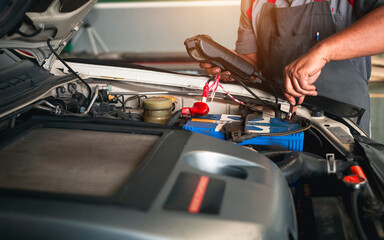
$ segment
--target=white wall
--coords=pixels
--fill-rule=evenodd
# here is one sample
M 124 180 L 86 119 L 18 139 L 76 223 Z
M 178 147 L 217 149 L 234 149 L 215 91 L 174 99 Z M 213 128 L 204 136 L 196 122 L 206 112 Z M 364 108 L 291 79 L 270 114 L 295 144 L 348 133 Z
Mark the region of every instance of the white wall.
M 88 16 L 89 21 L 108 47 L 113 52 L 130 52 L 134 53 L 151 52 L 184 52 L 185 50 L 183 43 L 186 38 L 199 34 L 208 34 L 215 40 L 221 44 L 234 50 L 240 13 L 240 0 L 225 0 L 223 1 L 199 1 L 177 2 L 135 2 L 113 3 L 100 3 L 95 6 Z M 89 40 L 85 31 L 84 31 L 77 42 L 73 46 L 73 52 L 86 51 L 90 52 L 91 48 Z

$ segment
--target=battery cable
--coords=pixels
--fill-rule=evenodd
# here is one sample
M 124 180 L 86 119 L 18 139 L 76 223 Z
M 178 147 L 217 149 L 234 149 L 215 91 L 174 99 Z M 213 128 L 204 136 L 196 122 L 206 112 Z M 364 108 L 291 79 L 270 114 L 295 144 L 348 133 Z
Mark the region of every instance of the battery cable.
M 278 105 L 278 99 L 277 94 L 274 88 L 270 85 L 268 86 L 271 86 L 274 92 L 275 103 L 272 103 L 261 99 L 247 86 L 242 82 L 240 78 L 234 75 L 226 74 L 218 74 L 221 76 L 227 76 L 232 78 L 236 80 L 241 86 L 245 88 L 245 90 L 249 92 L 253 97 L 261 103 L 265 105 L 271 106 L 273 107 L 277 107 Z M 264 81 L 264 82 L 268 83 L 265 81 Z
M 88 83 L 83 80 L 67 63 L 63 60 L 53 48 L 50 42 L 55 37 L 53 36 L 47 40 L 47 44 L 49 48 L 51 51 L 62 64 L 74 75 L 86 86 L 89 92 L 88 99 L 90 100 L 92 95 L 92 91 L 91 88 Z
M 311 122 L 307 119 L 301 117 L 295 116 L 296 117 L 292 120 L 301 126 L 300 128 L 294 129 L 289 131 L 272 133 L 247 133 L 243 135 L 234 137 L 231 139 L 235 142 L 239 143 L 246 140 L 252 139 L 256 137 L 267 136 L 283 136 L 300 133 L 305 131 L 311 128 L 312 126 Z

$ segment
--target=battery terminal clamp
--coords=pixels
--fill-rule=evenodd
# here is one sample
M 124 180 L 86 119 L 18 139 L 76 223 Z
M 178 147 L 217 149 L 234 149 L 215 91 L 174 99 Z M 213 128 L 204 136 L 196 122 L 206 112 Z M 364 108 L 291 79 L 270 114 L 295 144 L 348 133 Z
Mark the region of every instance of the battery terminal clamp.
M 288 113 L 287 114 L 285 119 L 289 121 L 291 121 L 294 116 L 296 115 L 297 109 L 297 105 L 290 105 L 290 108 Z

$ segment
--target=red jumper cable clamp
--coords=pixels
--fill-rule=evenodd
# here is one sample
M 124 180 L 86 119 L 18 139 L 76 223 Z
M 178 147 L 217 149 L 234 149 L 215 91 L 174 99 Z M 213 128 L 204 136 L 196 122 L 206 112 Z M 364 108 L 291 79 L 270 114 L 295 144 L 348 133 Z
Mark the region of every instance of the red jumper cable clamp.
M 203 116 L 209 113 L 209 109 L 210 110 L 206 102 L 209 94 L 209 88 L 208 81 L 203 88 L 202 101 L 200 102 L 195 102 L 192 107 L 186 107 L 182 108 L 182 114 L 184 115 L 195 116 L 195 115 L 199 116 Z

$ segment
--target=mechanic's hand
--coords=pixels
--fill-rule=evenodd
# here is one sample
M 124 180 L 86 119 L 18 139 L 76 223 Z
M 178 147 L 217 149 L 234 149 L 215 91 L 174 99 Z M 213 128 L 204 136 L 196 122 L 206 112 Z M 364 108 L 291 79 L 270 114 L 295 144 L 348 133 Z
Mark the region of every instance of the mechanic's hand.
M 326 57 L 321 52 L 320 48 L 316 46 L 312 47 L 308 52 L 285 67 L 284 72 L 283 91 L 286 98 L 292 105 L 296 105 L 295 97 L 299 98 L 298 103 L 296 104 L 301 104 L 304 100 L 305 96 L 308 95 L 316 96 L 317 94 L 316 87 L 312 84 L 316 81 L 320 74 L 322 69 L 328 61 Z
M 228 71 L 221 72 L 221 69 L 219 67 L 215 67 L 210 63 L 205 62 L 201 62 L 200 65 L 200 67 L 204 69 L 206 74 L 212 75 L 221 74 L 226 74 L 230 75 L 231 73 Z M 228 76 L 221 76 L 220 80 L 222 80 L 224 82 L 234 82 L 236 81 L 232 78 Z

